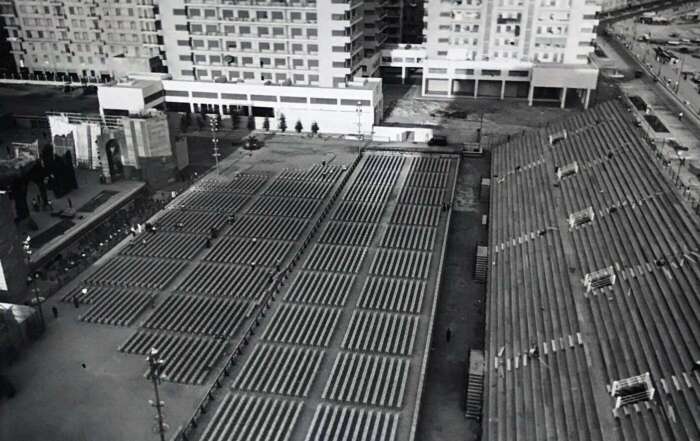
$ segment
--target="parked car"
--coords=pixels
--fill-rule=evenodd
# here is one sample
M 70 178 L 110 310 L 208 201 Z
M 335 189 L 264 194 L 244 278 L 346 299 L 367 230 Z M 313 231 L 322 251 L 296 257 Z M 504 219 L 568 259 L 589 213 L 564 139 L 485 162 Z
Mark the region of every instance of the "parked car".
M 244 146 L 244 149 L 249 150 L 256 150 L 261 148 L 262 147 L 262 143 L 255 137 L 251 136 L 246 139 Z
M 435 135 L 426 143 L 430 146 L 446 146 L 448 145 L 447 138 L 446 136 L 442 135 Z

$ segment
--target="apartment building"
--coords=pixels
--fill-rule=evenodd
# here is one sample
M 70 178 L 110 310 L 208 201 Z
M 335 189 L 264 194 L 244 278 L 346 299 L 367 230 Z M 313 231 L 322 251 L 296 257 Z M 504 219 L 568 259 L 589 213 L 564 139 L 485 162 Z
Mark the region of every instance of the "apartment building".
M 597 69 L 589 65 L 589 54 L 593 51 L 597 23 L 596 14 L 601 8 L 595 0 L 428 0 L 425 4 L 426 42 L 424 47 L 415 49 L 424 52 L 423 73 L 423 93 L 429 95 L 464 95 L 478 97 L 529 97 L 531 101 L 540 93 L 548 94 L 552 91 L 534 89 L 556 89 L 558 94 L 564 93 L 564 101 L 567 88 L 590 90 L 596 87 Z M 568 88 L 565 82 L 577 78 Z
M 163 26 L 163 37 L 169 73 L 176 79 L 227 81 L 258 80 L 282 83 L 331 87 L 346 82 L 361 72 L 364 60 L 364 2 L 360 0 L 206 0 L 169 0 L 160 4 L 160 15 Z
M 156 71 L 161 69 L 163 55 L 159 33 L 158 7 L 153 0 L 65 0 L 60 2 L 43 0 L 27 0 L 13 1 L 1 0 L 0 13 L 5 21 L 8 38 L 18 69 L 22 72 L 37 74 L 41 78 L 105 78 L 137 71 Z

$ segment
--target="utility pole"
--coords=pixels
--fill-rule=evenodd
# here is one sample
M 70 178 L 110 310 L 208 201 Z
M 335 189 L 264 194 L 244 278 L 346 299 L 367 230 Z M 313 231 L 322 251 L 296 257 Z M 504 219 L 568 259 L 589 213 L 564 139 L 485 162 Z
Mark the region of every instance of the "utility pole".
M 147 360 L 149 367 L 148 377 L 153 383 L 155 395 L 155 401 L 149 399 L 149 404 L 157 409 L 157 417 L 156 415 L 157 425 L 153 428 L 159 435 L 161 441 L 165 441 L 165 433 L 169 428 L 163 419 L 162 409 L 165 404 L 160 398 L 158 385 L 160 384 L 161 376 L 165 364 L 164 360 L 160 359 L 158 349 L 152 348 L 148 354 Z

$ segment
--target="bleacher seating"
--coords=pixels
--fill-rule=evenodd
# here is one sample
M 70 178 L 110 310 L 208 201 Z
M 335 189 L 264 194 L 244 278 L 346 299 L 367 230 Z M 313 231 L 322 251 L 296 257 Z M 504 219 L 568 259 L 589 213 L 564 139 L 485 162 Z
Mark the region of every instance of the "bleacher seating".
M 200 438 L 203 441 L 225 441 L 233 439 L 248 440 L 256 439 L 274 441 L 287 441 L 295 425 L 302 409 L 302 401 L 262 397 L 238 393 L 233 393 L 226 396 Z
M 159 232 L 155 234 L 142 234 L 137 237 L 133 237 L 120 252 L 121 255 L 131 256 L 152 257 L 160 257 L 165 258 L 190 260 L 196 256 L 205 246 L 205 240 L 201 234 L 187 234 Z
M 141 288 L 162 289 L 173 280 L 173 278 L 185 268 L 187 262 L 179 260 L 166 260 L 126 257 L 113 257 L 101 266 L 83 282 L 89 285 L 106 285 Z
M 138 331 L 129 338 L 125 343 L 120 346 L 119 350 L 125 353 L 143 355 L 147 355 L 152 348 L 157 348 L 165 361 L 162 376 L 171 382 L 195 384 L 202 384 L 224 351 L 227 345 L 227 340 L 203 336 L 193 336 L 181 334 L 174 334 L 150 331 Z
M 397 437 L 399 418 L 399 413 L 364 409 L 353 407 L 323 404 L 319 404 L 314 415 L 311 427 L 305 439 L 306 441 L 327 440 L 337 440 L 351 439 L 354 435 L 357 439 L 377 441 L 395 441 Z M 341 420 L 345 424 L 337 424 Z
M 610 101 L 548 127 L 530 132 L 494 149 L 492 166 L 487 310 L 486 379 L 483 438 L 490 441 L 551 439 L 602 440 L 614 432 L 622 440 L 670 440 L 685 441 L 700 439 L 700 375 L 692 369 L 700 354 L 700 225 L 655 162 L 654 155 L 623 107 Z M 617 410 L 611 392 L 612 383 L 648 372 L 658 391 L 651 400 L 621 406 Z M 605 269 L 605 280 L 584 284 L 586 275 Z M 569 222 L 572 214 L 592 208 L 584 222 Z M 548 136 L 564 129 L 568 136 L 550 145 Z M 557 173 L 575 163 L 576 173 Z
M 79 316 L 80 320 L 93 323 L 120 326 L 130 326 L 135 320 L 147 307 L 151 306 L 154 299 L 154 294 L 128 290 L 112 289 L 110 293 L 104 296 L 84 313 Z

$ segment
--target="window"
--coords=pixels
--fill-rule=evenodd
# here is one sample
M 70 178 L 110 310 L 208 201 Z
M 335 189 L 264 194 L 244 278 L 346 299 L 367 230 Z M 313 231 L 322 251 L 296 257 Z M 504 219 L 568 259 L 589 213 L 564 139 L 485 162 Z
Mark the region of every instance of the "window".
M 263 11 L 259 10 L 256 13 L 256 19 L 261 20 L 266 20 L 268 19 L 268 15 L 267 11 Z
M 183 97 L 189 97 L 189 93 L 186 91 L 170 90 L 166 90 L 165 93 L 166 96 Z M 191 71 L 182 71 L 185 72 L 189 72 L 191 75 Z
M 340 104 L 346 106 L 357 106 L 359 102 L 360 107 L 361 106 L 370 106 L 371 102 L 368 100 L 359 100 L 345 99 L 341 99 L 341 100 Z
M 281 96 L 280 98 L 280 102 L 291 103 L 307 103 L 307 98 L 305 97 L 297 97 L 285 96 Z
M 337 99 L 333 98 L 316 98 L 312 97 L 311 99 L 310 97 L 310 103 L 313 104 L 333 105 L 337 105 Z

